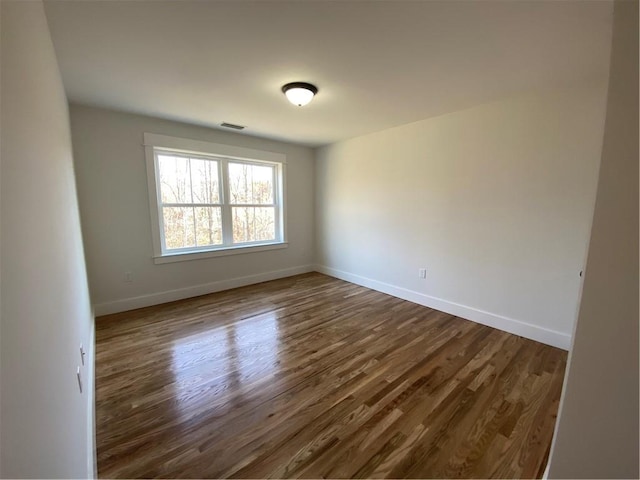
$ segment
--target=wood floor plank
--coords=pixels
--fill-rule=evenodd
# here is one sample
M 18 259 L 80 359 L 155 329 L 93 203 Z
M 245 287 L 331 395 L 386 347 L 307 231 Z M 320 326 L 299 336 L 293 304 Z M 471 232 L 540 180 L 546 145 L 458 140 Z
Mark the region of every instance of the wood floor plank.
M 528 478 L 542 475 L 554 429 L 566 361 L 566 352 L 326 276 L 312 273 L 99 318 L 96 327 L 96 427 L 99 477 L 106 478 L 487 478 Z

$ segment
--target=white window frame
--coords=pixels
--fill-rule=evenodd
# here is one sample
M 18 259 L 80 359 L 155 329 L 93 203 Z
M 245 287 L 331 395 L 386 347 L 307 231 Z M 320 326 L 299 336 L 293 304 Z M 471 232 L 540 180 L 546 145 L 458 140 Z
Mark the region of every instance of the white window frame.
M 158 264 L 279 249 L 289 247 L 286 238 L 286 155 L 279 153 L 234 146 L 180 138 L 144 132 L 144 141 L 148 188 L 154 263 Z M 162 204 L 157 165 L 157 155 L 163 153 L 198 157 L 218 161 L 219 180 L 222 187 L 220 191 L 221 196 L 223 239 L 228 241 L 223 245 L 192 247 L 181 249 L 165 249 L 164 244 L 164 230 L 161 212 Z M 228 162 L 236 163 L 263 164 L 274 167 L 274 203 L 275 211 L 275 220 L 276 240 L 231 244 L 231 209 L 233 205 L 229 202 L 228 169 Z M 244 205 L 238 205 L 248 207 L 261 205 Z

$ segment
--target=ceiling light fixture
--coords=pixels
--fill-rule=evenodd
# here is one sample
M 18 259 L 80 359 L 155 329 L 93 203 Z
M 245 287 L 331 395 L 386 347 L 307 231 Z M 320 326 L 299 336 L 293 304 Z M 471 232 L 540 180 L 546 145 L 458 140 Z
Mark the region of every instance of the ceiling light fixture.
M 304 106 L 310 102 L 318 91 L 317 87 L 311 84 L 303 82 L 293 82 L 287 84 L 282 87 L 283 92 L 291 103 L 298 106 Z

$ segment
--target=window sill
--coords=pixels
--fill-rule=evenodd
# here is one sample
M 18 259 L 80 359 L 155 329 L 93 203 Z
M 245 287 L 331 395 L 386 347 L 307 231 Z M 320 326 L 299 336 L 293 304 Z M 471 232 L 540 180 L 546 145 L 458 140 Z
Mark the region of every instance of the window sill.
M 279 249 L 288 248 L 288 242 L 279 242 L 270 244 L 250 245 L 230 247 L 207 251 L 175 253 L 152 257 L 155 264 L 162 264 L 178 262 L 233 255 L 259 252 Z

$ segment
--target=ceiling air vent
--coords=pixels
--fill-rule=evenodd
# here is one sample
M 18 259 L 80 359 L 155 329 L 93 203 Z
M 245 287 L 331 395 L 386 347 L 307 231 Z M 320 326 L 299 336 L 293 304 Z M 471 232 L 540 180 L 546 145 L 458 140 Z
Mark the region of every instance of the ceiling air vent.
M 224 122 L 220 124 L 223 127 L 229 128 L 237 130 L 242 130 L 246 127 L 244 126 L 238 125 L 225 122 Z

